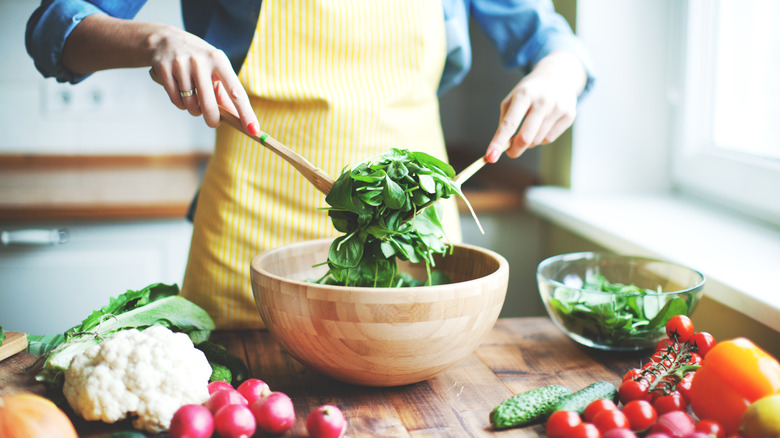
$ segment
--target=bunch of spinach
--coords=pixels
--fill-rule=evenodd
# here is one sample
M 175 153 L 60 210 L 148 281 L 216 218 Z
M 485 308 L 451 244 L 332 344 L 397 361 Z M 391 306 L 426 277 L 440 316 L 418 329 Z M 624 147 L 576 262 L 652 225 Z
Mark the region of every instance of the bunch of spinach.
M 601 274 L 594 274 L 587 277 L 581 290 L 564 287 L 557 287 L 549 304 L 567 330 L 598 343 L 618 347 L 630 347 L 638 343 L 653 342 L 663 330 L 668 320 L 675 315 L 688 313 L 693 303 L 693 296 L 687 299 L 677 296 L 669 300 L 661 290 L 642 289 L 632 284 L 613 283 Z M 610 292 L 605 294 L 597 292 Z
M 69 365 L 72 358 L 116 332 L 132 328 L 142 330 L 156 324 L 160 324 L 174 331 L 187 333 L 194 343 L 198 344 L 207 340 L 215 326 L 214 322 L 205 310 L 183 297 L 179 296 L 179 286 L 156 283 L 139 290 L 129 290 L 116 297 L 112 297 L 107 305 L 94 311 L 79 324 L 61 334 L 47 335 L 27 335 L 28 343 L 27 352 L 38 356 L 44 359 L 43 369 L 36 378 L 56 388 L 62 384 L 62 374 Z
M 448 281 L 442 274 L 433 274 L 434 254 L 444 255 L 453 248 L 446 240 L 446 235 L 440 220 L 440 210 L 436 200 L 456 195 L 465 199 L 458 184 L 452 180 L 456 173 L 450 165 L 428 154 L 394 148 L 387 152 L 360 162 L 350 169 L 345 169 L 336 181 L 326 198 L 330 218 L 336 230 L 345 234 L 334 240 L 330 247 L 327 263 L 330 270 L 317 282 L 362 287 L 395 287 L 416 285 L 420 282 L 398 272 L 397 259 L 425 263 L 427 276 L 423 284 L 430 285 Z

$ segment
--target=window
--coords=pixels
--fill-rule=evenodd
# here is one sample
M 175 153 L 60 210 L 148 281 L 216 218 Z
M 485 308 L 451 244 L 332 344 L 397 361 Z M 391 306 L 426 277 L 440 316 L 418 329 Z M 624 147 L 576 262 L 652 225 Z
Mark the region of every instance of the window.
M 677 3 L 680 36 L 671 40 L 682 41 L 678 48 L 680 113 L 676 120 L 677 143 L 672 154 L 674 184 L 681 190 L 703 197 L 746 213 L 756 218 L 780 225 L 780 111 L 780 29 L 775 22 L 780 13 L 780 3 L 772 0 L 691 0 Z

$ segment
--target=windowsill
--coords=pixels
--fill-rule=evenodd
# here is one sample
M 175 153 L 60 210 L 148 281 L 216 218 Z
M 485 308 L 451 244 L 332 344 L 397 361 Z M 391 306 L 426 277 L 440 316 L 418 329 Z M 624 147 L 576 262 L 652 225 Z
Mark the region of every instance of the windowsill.
M 536 186 L 529 189 L 526 195 L 528 208 L 538 215 L 615 252 L 629 253 L 665 259 L 698 269 L 706 278 L 705 295 L 746 315 L 776 331 L 780 330 L 780 230 L 772 226 L 750 221 L 698 201 L 671 194 L 609 194 L 579 193 L 565 188 Z

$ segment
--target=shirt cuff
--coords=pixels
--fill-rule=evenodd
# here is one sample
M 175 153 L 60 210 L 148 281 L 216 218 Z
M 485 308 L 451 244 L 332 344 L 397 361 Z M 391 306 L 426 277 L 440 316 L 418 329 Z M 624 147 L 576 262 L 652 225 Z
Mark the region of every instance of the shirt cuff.
M 60 82 L 78 83 L 86 78 L 89 74 L 76 74 L 67 70 L 62 63 L 62 54 L 66 39 L 77 25 L 87 16 L 98 13 L 105 13 L 104 11 L 91 3 L 84 1 L 55 1 L 47 6 L 43 5 L 32 15 L 27 25 L 26 42 L 27 51 L 34 61 L 36 68 L 46 77 L 54 77 Z
M 578 103 L 591 91 L 595 82 L 596 73 L 587 51 L 582 43 L 577 37 L 572 34 L 553 33 L 547 36 L 540 36 L 544 41 L 543 45 L 540 43 L 531 60 L 531 68 L 536 65 L 539 61 L 553 52 L 560 51 L 566 51 L 575 55 L 581 62 L 586 72 L 587 78 L 585 86 L 583 90 L 578 97 Z

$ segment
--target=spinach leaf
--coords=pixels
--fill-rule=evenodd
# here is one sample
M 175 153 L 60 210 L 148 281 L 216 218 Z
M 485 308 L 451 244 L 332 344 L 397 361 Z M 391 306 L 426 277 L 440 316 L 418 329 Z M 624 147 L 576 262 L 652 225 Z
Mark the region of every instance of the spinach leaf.
M 550 310 L 556 314 L 567 330 L 598 343 L 618 347 L 650 342 L 663 332 L 666 324 L 671 317 L 689 312 L 693 301 L 691 297 L 684 298 L 680 296 L 669 299 L 663 295 L 662 290 L 643 289 L 631 284 L 612 283 L 600 273 L 587 277 L 580 290 L 566 287 L 558 287 L 549 302 Z
M 448 243 L 440 217 L 440 209 L 435 201 L 455 195 L 465 199 L 458 184 L 450 179 L 456 174 L 449 164 L 429 154 L 394 148 L 387 152 L 360 162 L 351 168 L 344 169 L 326 198 L 330 217 L 335 228 L 344 234 L 333 241 L 329 251 L 327 263 L 329 269 L 326 275 L 318 281 L 329 284 L 372 287 L 392 287 L 419 284 L 407 275 L 398 273 L 397 260 L 425 263 L 428 274 L 424 284 L 437 284 L 444 281 L 443 274 L 435 272 L 434 254 L 446 255 L 453 247 Z

